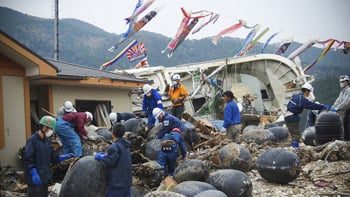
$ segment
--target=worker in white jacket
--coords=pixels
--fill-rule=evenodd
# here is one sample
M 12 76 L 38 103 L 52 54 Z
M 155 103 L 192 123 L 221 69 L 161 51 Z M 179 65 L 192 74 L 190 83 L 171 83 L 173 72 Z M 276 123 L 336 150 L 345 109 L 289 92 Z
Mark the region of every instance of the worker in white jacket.
M 350 140 L 350 90 L 349 83 L 350 79 L 349 76 L 345 75 L 341 75 L 339 78 L 340 88 L 341 86 L 341 91 L 338 97 L 334 103 L 332 107 L 333 107 L 335 111 L 337 111 L 343 123 L 344 129 L 344 139 L 346 140 Z

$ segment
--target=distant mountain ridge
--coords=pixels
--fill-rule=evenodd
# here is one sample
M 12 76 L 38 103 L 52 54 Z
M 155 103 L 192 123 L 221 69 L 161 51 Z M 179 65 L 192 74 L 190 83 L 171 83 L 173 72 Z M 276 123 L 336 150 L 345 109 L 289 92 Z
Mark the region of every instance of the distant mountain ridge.
M 124 43 L 112 53 L 107 50 L 120 39 L 120 35 L 109 33 L 97 27 L 85 22 L 74 19 L 61 19 L 59 22 L 59 59 L 68 62 L 98 68 L 102 64 L 112 58 L 133 39 L 144 42 L 148 56 L 148 61 L 151 66 L 172 66 L 189 63 L 206 61 L 231 57 L 241 46 L 243 39 L 227 37 L 222 37 L 217 45 L 212 44 L 211 38 L 206 38 L 198 40 L 192 39 L 185 40 L 179 48 L 174 53 L 173 58 L 168 58 L 166 54 L 160 53 L 167 45 L 171 38 L 155 33 L 144 31 L 140 32 Z M 54 24 L 53 19 L 46 19 L 27 15 L 5 7 L 0 7 L 0 30 L 6 33 L 36 53 L 45 58 L 52 59 L 53 55 L 53 30 Z M 333 82 L 338 75 L 343 74 L 350 74 L 350 55 L 344 55 L 341 50 L 336 51 L 330 50 L 325 57 L 312 68 L 308 74 L 312 74 L 316 76 L 319 81 L 326 79 Z M 321 53 L 323 49 L 312 47 L 300 56 L 303 65 L 311 64 Z M 137 63 L 129 63 L 126 57 L 122 58 L 106 70 L 123 69 L 131 68 Z M 263 43 L 259 43 L 248 53 L 253 54 L 260 53 Z M 286 54 L 282 56 L 286 56 L 301 45 L 300 43 L 292 43 Z M 273 53 L 278 46 L 275 44 L 267 47 L 266 53 Z M 332 85 L 330 91 L 334 91 L 333 96 L 339 90 Z M 315 90 L 316 89 L 326 86 L 315 83 Z M 327 99 L 327 95 L 323 98 Z

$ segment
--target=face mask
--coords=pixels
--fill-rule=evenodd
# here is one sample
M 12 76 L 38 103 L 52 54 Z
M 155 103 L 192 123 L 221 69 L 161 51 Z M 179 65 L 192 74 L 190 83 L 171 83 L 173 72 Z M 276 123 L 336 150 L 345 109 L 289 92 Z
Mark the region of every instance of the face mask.
M 345 87 L 345 83 L 340 83 L 340 87 L 343 88 Z
M 48 138 L 52 136 L 53 132 L 53 130 L 52 129 L 48 129 L 46 133 L 45 134 L 46 138 L 47 136 Z
M 152 96 L 151 95 L 151 92 L 150 92 L 145 95 L 148 97 Z
M 177 81 L 172 81 L 172 83 L 174 86 L 178 84 Z
M 309 101 L 314 102 L 315 101 L 315 97 L 313 93 L 314 92 L 310 92 L 309 96 L 307 97 L 306 97 Z

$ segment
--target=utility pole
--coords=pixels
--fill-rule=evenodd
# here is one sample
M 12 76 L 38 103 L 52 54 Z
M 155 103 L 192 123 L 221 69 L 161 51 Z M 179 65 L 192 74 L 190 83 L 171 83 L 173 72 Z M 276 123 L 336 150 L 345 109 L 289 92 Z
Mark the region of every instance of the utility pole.
M 58 0 L 54 0 L 55 4 L 54 9 L 54 60 L 58 60 L 59 58 L 59 34 L 58 30 L 59 24 L 59 11 L 58 11 L 59 9 Z

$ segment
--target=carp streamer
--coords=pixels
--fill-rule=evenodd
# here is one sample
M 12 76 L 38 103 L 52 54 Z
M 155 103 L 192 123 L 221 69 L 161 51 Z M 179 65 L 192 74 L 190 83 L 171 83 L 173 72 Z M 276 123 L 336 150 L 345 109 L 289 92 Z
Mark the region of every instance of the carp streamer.
M 110 65 L 114 63 L 118 60 L 132 47 L 137 43 L 137 40 L 134 40 L 131 42 L 122 50 L 112 59 L 108 61 L 100 66 L 100 70 L 106 70 L 106 68 Z
M 229 33 L 231 33 L 235 31 L 240 28 L 245 24 L 243 20 L 239 20 L 239 22 L 238 23 L 231 26 L 225 29 L 220 32 L 213 38 L 212 43 L 216 45 L 217 44 L 220 37 Z
M 328 44 L 324 50 L 322 52 L 318 58 L 313 62 L 309 65 L 304 68 L 304 73 L 305 73 L 313 67 L 316 63 L 322 59 L 331 48 L 332 46 L 336 41 L 337 40 L 331 39 L 327 40 L 328 42 Z M 323 44 L 327 43 L 327 42 L 323 42 L 325 43 L 321 43 Z
M 241 56 L 245 54 L 251 49 L 252 49 L 259 40 L 269 31 L 269 28 L 265 28 L 263 32 L 262 32 L 248 45 L 245 50 L 240 53 L 240 57 Z
M 278 33 L 279 32 L 275 33 L 269 37 L 263 46 L 261 50 L 261 53 L 264 53 L 264 51 L 270 42 Z
M 247 47 L 250 42 L 251 44 L 251 42 L 255 36 L 257 31 L 258 31 L 260 26 L 257 26 L 251 30 L 248 34 L 244 40 L 240 49 L 235 53 L 234 57 L 235 57 L 241 54 L 242 51 Z

